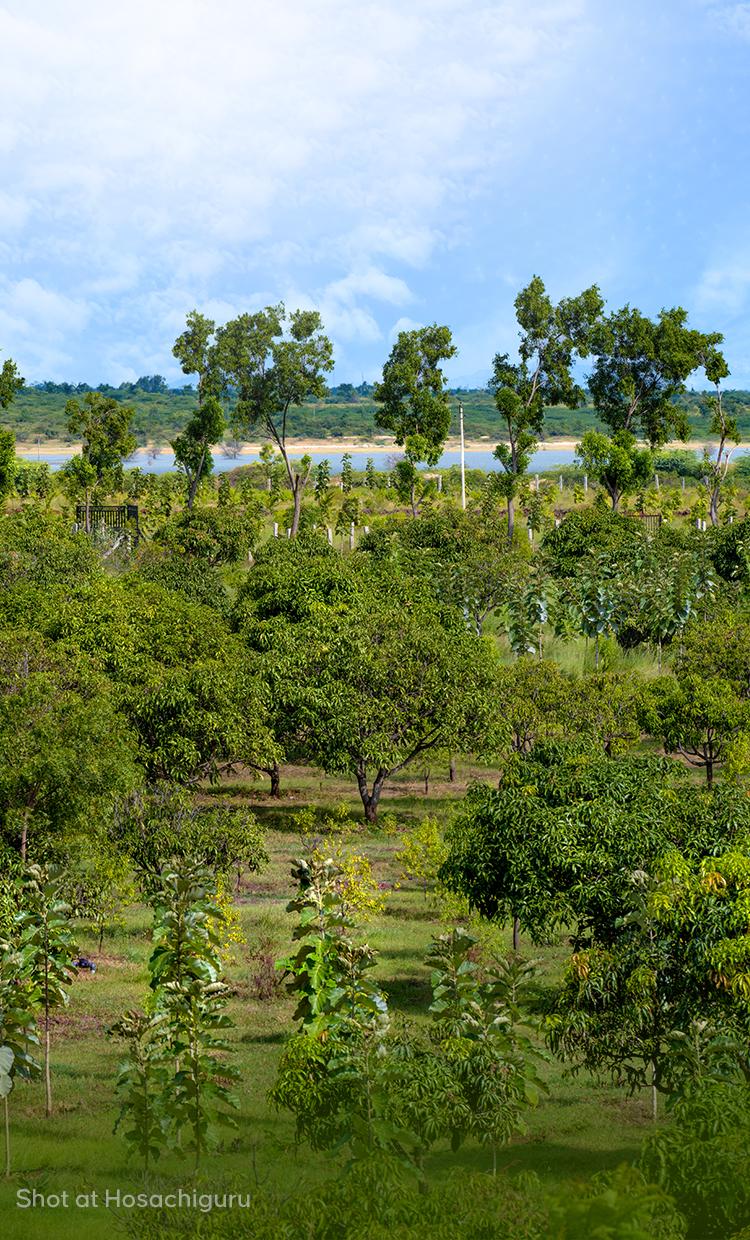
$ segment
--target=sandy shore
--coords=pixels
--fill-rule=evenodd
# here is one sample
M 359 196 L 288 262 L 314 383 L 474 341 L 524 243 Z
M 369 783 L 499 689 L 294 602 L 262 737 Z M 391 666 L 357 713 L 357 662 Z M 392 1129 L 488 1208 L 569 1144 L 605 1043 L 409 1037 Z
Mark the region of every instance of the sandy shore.
M 306 453 L 323 454 L 327 452 L 361 454 L 372 452 L 397 453 L 403 451 L 390 439 L 349 442 L 328 439 L 319 441 L 291 439 L 287 441 L 287 449 L 295 456 Z M 52 455 L 72 455 L 81 453 L 81 444 L 71 444 L 58 440 L 47 440 L 39 449 L 40 459 Z M 539 450 L 575 450 L 578 440 L 554 438 L 539 442 Z M 478 440 L 466 440 L 465 447 L 466 452 L 493 451 L 497 440 L 486 437 Z M 687 444 L 677 441 L 668 443 L 662 451 L 680 449 L 702 450 L 703 446 L 711 446 L 704 441 L 692 440 Z M 36 441 L 28 443 L 18 441 L 16 445 L 17 455 L 36 456 L 38 450 Z M 259 443 L 243 443 L 239 456 L 257 456 L 263 445 Z M 444 452 L 456 452 L 460 450 L 460 440 L 449 438 L 445 445 Z M 156 445 L 149 443 L 147 447 L 138 447 L 137 452 L 149 454 Z M 159 455 L 171 455 L 171 451 L 164 446 L 159 446 Z M 214 449 L 215 456 L 220 456 L 220 445 Z

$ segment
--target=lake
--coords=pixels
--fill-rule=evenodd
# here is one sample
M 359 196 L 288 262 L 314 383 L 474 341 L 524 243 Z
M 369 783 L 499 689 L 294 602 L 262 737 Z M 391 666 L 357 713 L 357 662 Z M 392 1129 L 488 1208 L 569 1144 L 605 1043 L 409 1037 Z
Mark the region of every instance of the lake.
M 144 472 L 162 474 L 175 469 L 173 453 L 162 452 L 155 459 L 144 453 L 134 454 L 126 463 L 126 468 L 140 467 Z M 541 471 L 573 462 L 574 451 L 570 449 L 546 449 L 538 452 L 534 458 L 534 469 Z M 351 454 L 352 465 L 355 470 L 364 470 L 368 459 L 372 458 L 375 469 L 383 471 L 390 468 L 394 457 L 400 455 L 398 449 L 387 452 L 375 451 Z M 490 450 L 476 450 L 465 452 L 466 469 L 479 468 L 487 471 L 498 469 L 498 464 Z M 214 472 L 218 474 L 229 471 L 241 464 L 251 464 L 259 459 L 257 453 L 243 453 L 241 457 L 231 459 L 216 453 L 214 457 Z M 21 458 L 31 462 L 47 462 L 53 470 L 58 469 L 69 459 L 71 454 L 32 454 L 19 454 Z M 333 475 L 340 472 L 343 453 L 332 451 L 323 453 L 311 453 L 315 466 L 327 458 Z M 448 468 L 452 465 L 460 465 L 460 451 L 449 451 L 441 457 L 440 468 Z

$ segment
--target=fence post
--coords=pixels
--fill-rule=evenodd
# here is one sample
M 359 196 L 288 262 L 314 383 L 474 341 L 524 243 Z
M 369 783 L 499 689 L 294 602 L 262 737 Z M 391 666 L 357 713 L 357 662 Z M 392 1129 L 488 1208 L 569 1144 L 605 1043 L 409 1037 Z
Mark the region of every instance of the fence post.
M 584 493 L 587 493 L 587 475 L 584 475 L 584 486 L 583 484 Z
M 278 523 L 274 522 L 273 527 L 273 537 L 276 538 L 278 537 Z
M 354 523 L 351 523 L 350 525 L 349 546 L 350 550 L 354 550 Z
M 561 474 L 559 477 L 559 489 L 561 493 L 563 490 L 563 477 Z

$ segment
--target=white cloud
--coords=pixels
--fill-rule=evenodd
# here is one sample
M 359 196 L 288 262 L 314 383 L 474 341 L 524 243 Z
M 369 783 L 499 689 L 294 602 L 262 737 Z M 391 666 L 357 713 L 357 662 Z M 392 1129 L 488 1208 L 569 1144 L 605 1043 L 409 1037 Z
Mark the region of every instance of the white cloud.
M 734 3 L 726 5 L 717 5 L 711 4 L 709 12 L 720 28 L 731 34 L 738 34 L 745 37 L 750 37 L 750 3 Z
M 415 330 L 424 326 L 424 324 L 406 317 L 398 318 L 391 328 L 388 334 L 388 344 L 394 344 L 400 332 L 405 332 Z
M 349 305 L 359 296 L 364 295 L 389 304 L 401 305 L 414 299 L 407 284 L 402 279 L 389 276 L 376 268 L 371 267 L 364 271 L 351 273 L 343 279 L 335 281 L 328 285 L 325 291 L 325 300 L 339 300 Z
M 694 293 L 694 304 L 699 312 L 711 312 L 729 316 L 736 315 L 748 308 L 750 301 L 750 252 L 740 249 L 731 259 L 727 258 L 714 262 L 704 270 Z
M 1 142 L 9 197 L 0 199 L 0 216 L 10 272 L 98 308 L 92 324 L 101 343 L 110 332 L 122 339 L 122 310 L 147 324 L 154 291 L 190 288 L 192 302 L 211 295 L 248 304 L 262 285 L 274 300 L 285 285 L 325 290 L 319 297 L 343 337 L 374 341 L 383 334 L 370 303 L 405 306 L 414 296 L 398 270 L 403 264 L 423 271 L 455 235 L 467 203 L 524 125 L 525 100 L 539 101 L 565 75 L 564 52 L 583 27 L 584 0 L 437 0 L 413 0 L 409 7 L 392 0 L 278 0 L 229 0 L 221 7 L 204 0 L 137 0 L 126 6 L 104 6 L 91 0 L 71 0 L 63 7 L 48 0 L 8 0 L 0 12 L 4 70 L 0 83 Z

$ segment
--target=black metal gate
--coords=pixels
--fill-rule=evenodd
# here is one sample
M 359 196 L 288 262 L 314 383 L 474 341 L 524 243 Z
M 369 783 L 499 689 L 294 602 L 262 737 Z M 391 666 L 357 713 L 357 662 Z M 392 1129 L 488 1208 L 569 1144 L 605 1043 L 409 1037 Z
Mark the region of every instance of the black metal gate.
M 123 505 L 91 505 L 89 512 L 90 528 L 103 525 L 105 528 L 124 532 L 132 528 L 135 546 L 140 540 L 139 518 L 139 509 L 137 505 L 127 503 Z M 85 524 L 85 505 L 78 503 L 76 507 L 76 525 L 82 528 Z

